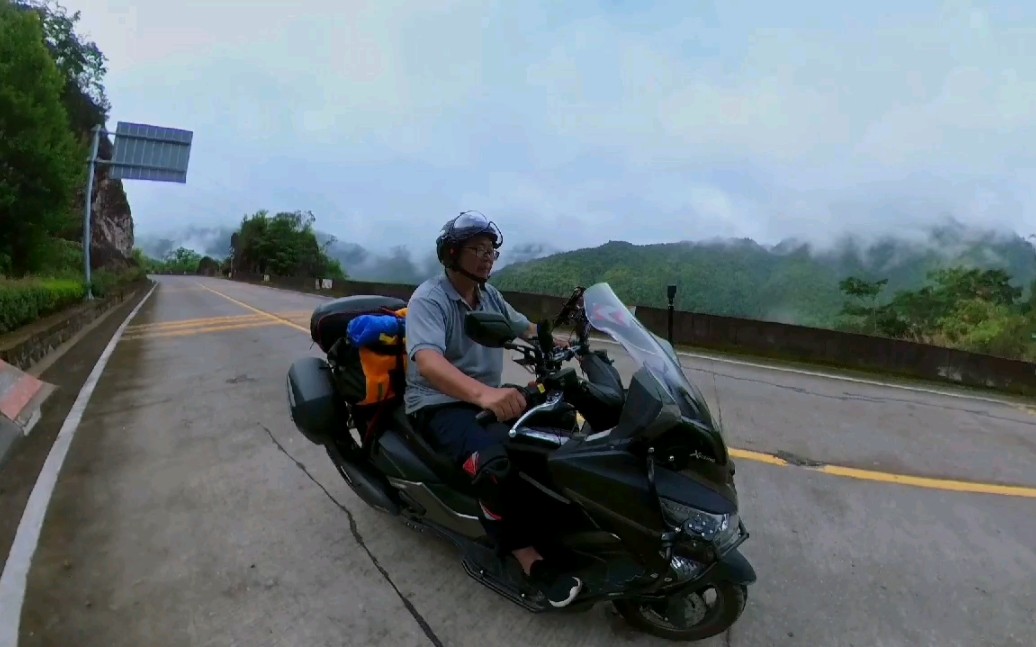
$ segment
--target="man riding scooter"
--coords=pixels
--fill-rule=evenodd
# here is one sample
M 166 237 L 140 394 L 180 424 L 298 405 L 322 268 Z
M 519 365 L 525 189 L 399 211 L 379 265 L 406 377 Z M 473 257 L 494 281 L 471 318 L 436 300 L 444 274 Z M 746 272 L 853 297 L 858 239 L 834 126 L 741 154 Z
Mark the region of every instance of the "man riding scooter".
M 463 316 L 470 311 L 500 312 L 525 329 L 525 337 L 533 339 L 538 327 L 511 306 L 497 289 L 487 283 L 504 238 L 499 229 L 481 213 L 465 211 L 445 224 L 436 240 L 437 256 L 445 272 L 419 285 L 408 302 L 406 343 L 409 358 L 405 396 L 406 412 L 412 416 L 431 444 L 471 478 L 480 502 L 482 523 L 503 554 L 511 553 L 530 582 L 542 591 L 553 607 L 564 607 L 574 600 L 584 585 L 579 578 L 565 573 L 534 546 L 539 529 L 539 508 L 543 505 L 540 493 L 512 474 L 504 444 L 509 426 L 502 423 L 516 419 L 526 409 L 526 401 L 518 389 L 501 386 L 504 355 L 503 349 L 481 346 L 464 334 Z M 498 422 L 483 426 L 475 417 L 483 409 L 493 412 Z M 564 347 L 568 342 L 557 340 Z

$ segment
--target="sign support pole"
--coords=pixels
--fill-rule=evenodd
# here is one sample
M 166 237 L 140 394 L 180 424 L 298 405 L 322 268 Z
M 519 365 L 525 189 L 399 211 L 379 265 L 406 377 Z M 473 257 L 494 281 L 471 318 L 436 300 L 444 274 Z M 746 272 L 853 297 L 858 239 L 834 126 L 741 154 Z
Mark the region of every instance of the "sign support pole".
M 91 268 L 91 230 L 93 191 L 99 144 L 100 132 L 103 126 L 95 125 L 92 130 L 91 156 L 87 159 L 88 165 L 87 181 L 85 197 L 83 244 L 85 288 L 86 286 L 86 301 L 93 300 Z

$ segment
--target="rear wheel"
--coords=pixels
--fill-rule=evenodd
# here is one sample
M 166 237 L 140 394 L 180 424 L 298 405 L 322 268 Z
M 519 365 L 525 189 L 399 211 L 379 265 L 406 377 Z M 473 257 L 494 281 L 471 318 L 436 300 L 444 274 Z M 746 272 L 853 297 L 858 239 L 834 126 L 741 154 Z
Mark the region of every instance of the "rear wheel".
M 722 633 L 728 629 L 738 620 L 744 609 L 747 601 L 747 587 L 729 581 L 706 585 L 699 589 L 684 589 L 661 601 L 629 600 L 619 600 L 614 602 L 617 611 L 634 627 L 652 635 L 676 641 L 699 641 Z

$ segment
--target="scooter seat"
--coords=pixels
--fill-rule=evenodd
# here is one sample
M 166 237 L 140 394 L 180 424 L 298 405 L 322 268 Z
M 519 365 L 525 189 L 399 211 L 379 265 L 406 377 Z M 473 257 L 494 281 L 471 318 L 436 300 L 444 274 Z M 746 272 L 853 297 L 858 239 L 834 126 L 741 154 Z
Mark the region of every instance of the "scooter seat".
M 468 496 L 475 497 L 474 487 L 459 466 L 455 466 L 444 456 L 436 451 L 428 442 L 417 428 L 411 418 L 406 414 L 403 405 L 393 406 L 390 416 L 390 424 L 403 435 L 409 445 L 419 457 L 443 483 Z

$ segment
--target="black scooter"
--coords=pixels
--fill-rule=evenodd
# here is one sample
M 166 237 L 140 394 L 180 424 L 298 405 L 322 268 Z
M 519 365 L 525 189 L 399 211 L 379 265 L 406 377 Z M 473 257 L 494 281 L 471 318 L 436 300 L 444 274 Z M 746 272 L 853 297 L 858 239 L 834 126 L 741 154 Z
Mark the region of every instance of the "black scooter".
M 586 289 L 578 287 L 553 323 L 543 322 L 538 343 L 515 342 L 519 335 L 510 321 L 495 313 L 469 312 L 464 332 L 479 344 L 521 352 L 519 363 L 536 372 L 536 387 L 521 387 L 531 407 L 510 427 L 508 450 L 520 478 L 524 478 L 564 511 L 556 528 L 557 543 L 576 564 L 585 589 L 563 612 L 587 610 L 599 602 L 611 602 L 624 618 L 639 629 L 670 640 L 697 641 L 722 633 L 737 621 L 747 602 L 747 586 L 757 579 L 753 568 L 737 548 L 749 535 L 739 516 L 733 463 L 701 393 L 689 383 L 670 344 L 647 330 L 604 282 Z M 287 389 L 291 417 L 301 433 L 324 448 L 350 487 L 371 507 L 401 517 L 408 526 L 443 537 L 459 547 L 467 574 L 530 612 L 558 611 L 524 581 L 513 558 L 501 558 L 478 520 L 479 507 L 468 477 L 435 453 L 405 414 L 400 399 L 360 407 L 367 391 L 359 353 L 346 339 L 347 323 L 361 314 L 393 311 L 406 306 L 402 300 L 380 296 L 350 296 L 319 305 L 311 317 L 311 337 L 327 355 L 297 359 L 288 370 Z M 590 350 L 590 328 L 607 335 L 626 350 L 637 368 L 626 391 L 605 350 Z M 578 339 L 566 349 L 554 348 L 551 327 L 572 327 Z M 562 364 L 576 359 L 587 379 Z M 478 418 L 485 423 L 495 418 L 486 410 Z

